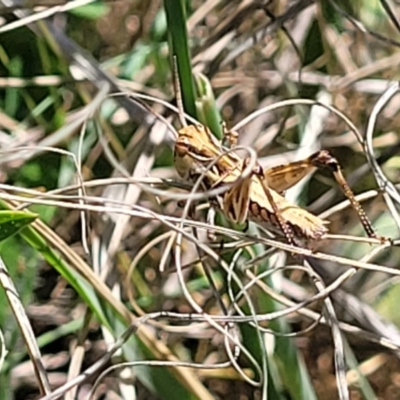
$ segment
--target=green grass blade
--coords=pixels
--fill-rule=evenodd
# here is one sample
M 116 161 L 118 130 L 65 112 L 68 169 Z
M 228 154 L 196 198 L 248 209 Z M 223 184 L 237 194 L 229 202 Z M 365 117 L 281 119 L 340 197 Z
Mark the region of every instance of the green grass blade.
M 109 324 L 97 295 L 92 286 L 63 260 L 58 252 L 49 246 L 45 240 L 35 229 L 28 226 L 25 226 L 20 232 L 21 237 L 32 247 L 40 253 L 48 263 L 54 267 L 74 288 L 84 301 L 91 308 L 98 318 L 105 326 L 109 326 Z M 14 213 L 17 211 L 10 211 L 10 207 L 3 201 L 0 202 L 0 207 L 7 210 L 8 213 Z M 26 213 L 29 217 L 31 214 Z
M 195 118 L 197 117 L 195 102 L 195 87 L 192 74 L 190 51 L 189 52 L 188 35 L 186 25 L 186 12 L 185 1 L 181 0 L 165 0 L 164 5 L 166 13 L 167 22 L 170 44 L 171 65 L 173 65 L 173 61 L 172 56 L 176 56 L 179 77 L 182 94 L 182 98 L 185 110 L 188 114 Z
M 222 139 L 223 134 L 222 127 L 222 119 L 219 111 L 216 105 L 212 87 L 210 82 L 207 77 L 202 74 L 196 74 L 195 79 L 198 96 L 196 100 L 196 104 L 198 119 L 206 126 L 210 128 L 210 129 L 218 139 Z
M 18 211 L 0 210 L 0 241 L 4 240 L 16 233 L 24 227 L 28 225 L 36 219 L 38 215 L 23 211 Z

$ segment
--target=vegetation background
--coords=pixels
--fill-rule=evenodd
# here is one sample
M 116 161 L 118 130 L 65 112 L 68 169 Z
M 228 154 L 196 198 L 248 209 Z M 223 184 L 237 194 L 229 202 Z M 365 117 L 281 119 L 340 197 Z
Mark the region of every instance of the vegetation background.
M 164 0 L 71 1 L 35 0 L 28 3 L 0 0 L 0 276 L 0 380 L 0 399 L 73 398 L 136 399 L 396 399 L 400 397 L 400 343 L 398 303 L 400 296 L 397 239 L 399 235 L 399 124 L 400 4 L 395 1 L 362 1 Z M 231 224 L 218 212 L 213 228 L 207 218 L 207 201 L 203 198 L 187 218 L 192 183 L 179 180 L 173 165 L 173 144 L 180 124 L 176 116 L 171 54 L 176 55 L 185 111 L 221 137 L 223 121 L 239 130 L 239 144 L 255 149 L 264 168 L 301 159 L 322 148 L 330 150 L 343 166 L 344 173 L 380 235 L 393 239 L 393 243 L 368 240 L 356 216 L 328 171 L 317 172 L 286 192 L 286 197 L 329 221 L 330 237 L 312 245 L 313 252 L 306 249 L 303 265 L 281 238 L 269 239 L 252 223 L 247 233 Z

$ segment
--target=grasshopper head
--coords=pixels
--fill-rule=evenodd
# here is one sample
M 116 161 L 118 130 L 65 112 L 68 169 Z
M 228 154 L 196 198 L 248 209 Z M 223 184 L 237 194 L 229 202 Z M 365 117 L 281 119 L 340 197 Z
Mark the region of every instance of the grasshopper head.
M 191 125 L 178 130 L 178 137 L 176 141 L 174 154 L 175 160 L 175 167 L 180 176 L 185 178 L 195 174 L 207 165 L 220 154 L 220 147 L 214 137 L 206 127 Z

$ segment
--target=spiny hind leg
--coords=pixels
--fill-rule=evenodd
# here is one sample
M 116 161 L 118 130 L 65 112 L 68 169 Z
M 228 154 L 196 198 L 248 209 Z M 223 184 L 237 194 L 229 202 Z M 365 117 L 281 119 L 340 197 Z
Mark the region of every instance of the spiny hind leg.
M 264 171 L 261 166 L 257 163 L 252 172 L 240 185 L 235 186 L 227 192 L 224 197 L 224 207 L 230 219 L 243 222 L 246 221 L 248 226 L 248 210 L 250 197 L 252 176 L 256 175 L 260 180 L 268 201 L 270 203 L 279 226 L 290 245 L 296 245 L 293 231 L 283 216 L 270 191 L 271 189 L 276 191 L 281 192 L 291 187 L 316 167 L 301 161 L 274 168 Z M 236 146 L 239 134 L 235 131 L 228 129 L 225 122 L 222 122 L 224 136 L 224 140 L 230 148 Z M 242 172 L 249 164 L 250 158 L 246 158 L 243 163 L 242 168 Z
M 356 211 L 360 221 L 365 231 L 369 237 L 379 239 L 383 243 L 387 241 L 387 239 L 378 235 L 377 234 L 361 205 L 357 200 L 353 192 L 346 181 L 342 173 L 341 167 L 336 158 L 334 158 L 328 150 L 322 150 L 311 155 L 306 161 L 315 168 L 329 168 L 340 187 L 354 209 Z
M 284 218 L 278 206 L 271 195 L 270 190 L 264 179 L 264 173 L 260 165 L 256 164 L 250 174 L 239 183 L 235 185 L 225 193 L 223 200 L 223 209 L 226 216 L 234 222 L 242 224 L 248 220 L 248 216 L 253 179 L 254 175 L 258 177 L 262 183 L 267 199 L 270 203 L 278 224 L 281 230 L 287 239 L 288 243 L 295 246 L 294 235 L 292 230 Z M 248 166 L 251 158 L 246 158 L 243 163 L 242 168 L 242 173 Z
M 290 245 L 297 246 L 294 237 L 294 233 L 292 229 L 286 220 L 283 216 L 278 204 L 274 199 L 271 193 L 272 188 L 269 187 L 268 182 L 265 178 L 265 173 L 262 168 L 258 163 L 253 171 L 253 174 L 258 176 L 268 201 L 271 205 L 273 211 L 277 222 L 278 222 L 279 227 Z

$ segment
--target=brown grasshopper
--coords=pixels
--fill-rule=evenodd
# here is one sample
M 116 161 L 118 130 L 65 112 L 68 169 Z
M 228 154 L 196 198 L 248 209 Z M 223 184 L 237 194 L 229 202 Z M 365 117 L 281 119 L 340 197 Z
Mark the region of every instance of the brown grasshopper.
M 175 166 L 178 172 L 183 178 L 195 181 L 203 172 L 204 176 L 203 182 L 204 188 L 209 190 L 227 184 L 233 184 L 221 197 L 218 202 L 221 209 L 227 218 L 236 223 L 243 223 L 249 220 L 253 221 L 268 229 L 277 228 L 284 234 L 290 244 L 295 244 L 295 238 L 318 240 L 329 231 L 326 227 L 327 222 L 312 214 L 306 210 L 286 200 L 281 193 L 290 188 L 308 174 L 317 168 L 325 167 L 329 168 L 356 212 L 366 232 L 369 237 L 384 240 L 376 234 L 372 225 L 344 178 L 339 163 L 328 151 L 324 150 L 318 152 L 303 160 L 263 170 L 257 163 L 252 172 L 247 178 L 240 179 L 242 172 L 248 163 L 248 159 L 243 159 L 233 152 L 228 152 L 207 128 L 200 125 L 189 125 L 179 130 L 175 146 Z M 214 166 L 208 167 L 214 160 Z
M 351 204 L 356 211 L 365 231 L 369 237 L 378 239 L 382 242 L 387 240 L 377 235 L 370 221 L 343 176 L 339 163 L 328 151 L 324 150 L 315 153 L 305 159 L 263 170 L 261 166 L 257 163 L 248 177 L 241 179 L 242 172 L 248 164 L 248 159 L 243 159 L 233 152 L 223 147 L 207 127 L 200 125 L 191 125 L 187 126 L 183 117 L 182 106 L 177 95 L 181 122 L 184 127 L 178 131 L 174 154 L 175 166 L 178 173 L 187 180 L 195 181 L 203 174 L 203 186 L 207 191 L 230 183 L 230 187 L 217 200 L 219 207 L 228 219 L 236 223 L 243 223 L 249 220 L 255 222 L 268 229 L 278 230 L 283 233 L 290 244 L 296 244 L 295 239 L 318 240 L 328 231 L 326 225 L 328 221 L 323 220 L 304 209 L 290 202 L 283 197 L 282 193 L 317 168 L 329 168 Z M 236 143 L 235 133 L 227 132 L 230 142 Z M 176 92 L 180 93 L 179 88 L 175 88 Z

